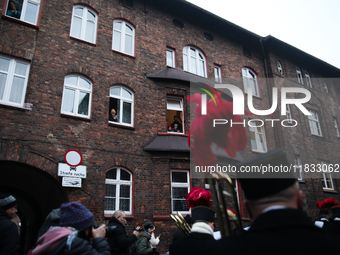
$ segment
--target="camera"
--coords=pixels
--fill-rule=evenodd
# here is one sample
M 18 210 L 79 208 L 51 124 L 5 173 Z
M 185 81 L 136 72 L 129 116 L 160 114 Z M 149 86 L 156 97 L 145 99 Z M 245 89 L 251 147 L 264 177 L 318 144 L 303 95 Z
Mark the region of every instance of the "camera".
M 116 226 L 106 226 L 105 229 L 106 233 L 106 237 L 111 237 L 115 235 L 116 233 Z M 100 227 L 102 225 L 96 225 L 96 224 L 92 227 L 95 229 Z

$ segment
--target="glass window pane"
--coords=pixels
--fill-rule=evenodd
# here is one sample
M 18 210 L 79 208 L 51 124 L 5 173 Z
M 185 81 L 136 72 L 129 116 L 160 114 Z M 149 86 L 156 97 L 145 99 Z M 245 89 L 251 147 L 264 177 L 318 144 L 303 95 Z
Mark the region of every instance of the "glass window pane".
M 23 91 L 24 86 L 25 82 L 25 79 L 20 77 L 14 77 L 9 100 L 10 102 L 21 103 Z
M 38 11 L 38 5 L 28 2 L 27 4 L 25 16 L 24 20 L 30 23 L 36 24 L 34 23 L 36 23 L 36 19 Z
M 106 184 L 105 187 L 105 196 L 114 197 L 116 197 L 116 185 Z
M 130 28 L 130 26 L 126 24 L 125 29 L 126 27 L 125 32 L 127 34 L 132 35 L 133 30 L 131 26 Z
M 6 82 L 7 76 L 6 74 L 0 73 L 0 100 L 3 100 L 5 86 Z
M 120 51 L 121 47 L 121 32 L 115 31 L 114 30 L 113 43 L 113 49 L 119 51 Z
M 106 172 L 106 178 L 109 179 L 116 179 L 117 177 L 116 178 L 117 174 L 117 169 L 113 169 Z
M 78 38 L 80 38 L 81 31 L 82 19 L 77 17 L 74 17 L 73 19 L 71 32 L 71 36 Z
M 115 205 L 116 199 L 114 198 L 106 198 L 105 196 L 105 210 L 115 211 L 116 209 Z
M 127 89 L 122 89 L 122 97 L 130 99 L 132 99 L 132 93 L 126 90 Z
M 178 199 L 174 200 L 173 201 L 173 211 L 188 211 L 187 207 L 187 203 L 185 199 L 177 200 Z
M 125 38 L 125 53 L 132 55 L 132 36 L 128 35 L 126 35 Z
M 94 23 L 95 19 L 95 14 L 90 11 L 88 11 L 87 19 L 90 21 L 93 21 Z
M 177 198 L 185 199 L 185 197 L 188 193 L 188 188 L 179 188 L 175 187 L 177 188 L 172 188 L 172 195 L 174 199 L 179 199 Z
M 120 198 L 129 198 L 130 196 L 130 186 L 126 185 L 120 185 Z
M 89 95 L 91 94 L 87 93 L 81 92 L 79 94 L 79 101 L 78 114 L 85 115 L 87 116 L 89 111 L 88 112 L 89 108 Z
M 79 87 L 85 88 L 87 89 L 91 89 L 91 83 L 88 81 L 82 78 L 79 78 Z
M 188 182 L 187 177 L 187 173 L 185 172 L 172 172 L 172 182 L 188 183 L 186 182 Z
M 82 8 L 78 7 L 80 8 L 75 8 L 74 13 L 76 15 L 82 17 L 83 15 L 83 8 Z
M 127 171 L 123 170 L 121 170 L 121 175 L 120 179 L 122 180 L 126 180 L 130 181 L 130 176 L 131 176 Z
M 122 199 L 122 197 L 119 201 L 119 210 L 128 211 L 130 211 L 130 200 L 128 199 Z
M 122 122 L 125 123 L 131 124 L 131 103 L 125 102 L 123 102 L 123 118 Z
M 10 61 L 7 59 L 0 58 L 0 71 L 3 71 L 8 72 L 8 68 L 9 68 Z
M 70 89 L 66 89 L 64 90 L 63 99 L 63 104 L 62 111 L 73 113 L 74 109 L 74 105 L 75 91 Z
M 115 22 L 114 23 L 114 29 L 116 29 L 120 31 L 121 31 L 122 22 L 117 21 Z
M 196 74 L 197 70 L 196 69 L 196 58 L 191 57 L 190 61 L 191 59 L 190 72 L 191 72 L 195 74 Z
M 120 88 L 118 87 L 111 87 L 110 90 L 110 95 L 113 95 L 120 96 Z
M 70 76 L 66 77 L 65 83 L 68 84 L 72 85 L 77 86 L 77 77 L 73 76 Z
M 93 21 L 88 21 L 87 24 L 85 35 L 85 40 L 90 42 L 94 42 L 94 35 L 95 27 L 95 23 L 91 22 Z
M 26 75 L 27 65 L 22 63 L 18 63 L 17 61 L 15 69 L 15 74 L 21 75 L 24 76 Z

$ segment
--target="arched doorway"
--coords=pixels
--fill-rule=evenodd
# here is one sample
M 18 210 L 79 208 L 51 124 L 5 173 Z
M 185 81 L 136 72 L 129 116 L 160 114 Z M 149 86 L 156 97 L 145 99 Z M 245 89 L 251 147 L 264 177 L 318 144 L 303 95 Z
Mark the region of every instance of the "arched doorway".
M 36 167 L 23 163 L 12 161 L 0 160 L 0 192 L 4 192 L 9 193 L 18 199 L 18 213 L 21 223 L 20 231 L 21 253 L 19 254 L 26 254 L 28 251 L 36 241 L 36 237 L 39 230 L 47 215 L 55 208 L 59 208 L 62 203 L 68 200 L 66 195 L 62 189 L 60 182 L 48 173 Z

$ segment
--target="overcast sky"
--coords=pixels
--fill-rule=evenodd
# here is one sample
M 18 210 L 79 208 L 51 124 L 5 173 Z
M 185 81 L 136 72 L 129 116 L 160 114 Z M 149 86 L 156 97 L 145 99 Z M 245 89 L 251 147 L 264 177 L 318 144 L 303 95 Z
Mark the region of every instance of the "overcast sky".
M 286 0 L 282 1 L 274 0 L 208 0 L 188 0 L 188 1 L 233 23 L 238 25 L 263 37 L 271 35 L 340 69 L 340 0 Z

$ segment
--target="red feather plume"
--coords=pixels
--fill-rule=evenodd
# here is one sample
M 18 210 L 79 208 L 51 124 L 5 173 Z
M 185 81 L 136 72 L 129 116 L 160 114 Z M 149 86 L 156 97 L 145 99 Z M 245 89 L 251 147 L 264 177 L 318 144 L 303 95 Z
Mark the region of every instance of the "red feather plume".
M 340 205 L 340 203 L 335 200 L 332 198 L 328 198 L 324 200 L 319 202 L 316 202 L 316 206 L 320 209 L 330 210 L 333 206 L 337 206 Z
M 197 206 L 204 206 L 211 207 L 210 199 L 211 201 L 212 199 L 211 192 L 203 189 L 202 188 L 194 187 L 186 196 L 188 210 L 193 208 Z

